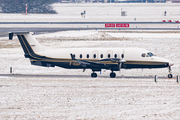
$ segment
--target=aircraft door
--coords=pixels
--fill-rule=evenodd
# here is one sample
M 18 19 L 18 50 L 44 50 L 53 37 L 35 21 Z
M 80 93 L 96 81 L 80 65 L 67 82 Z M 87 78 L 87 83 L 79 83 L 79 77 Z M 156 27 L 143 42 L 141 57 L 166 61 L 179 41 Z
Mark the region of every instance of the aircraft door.
M 108 50 L 107 53 L 107 58 L 113 58 L 113 51 L 112 50 Z
M 92 58 L 94 59 L 98 59 L 98 55 L 99 55 L 97 50 L 94 50 L 92 54 Z

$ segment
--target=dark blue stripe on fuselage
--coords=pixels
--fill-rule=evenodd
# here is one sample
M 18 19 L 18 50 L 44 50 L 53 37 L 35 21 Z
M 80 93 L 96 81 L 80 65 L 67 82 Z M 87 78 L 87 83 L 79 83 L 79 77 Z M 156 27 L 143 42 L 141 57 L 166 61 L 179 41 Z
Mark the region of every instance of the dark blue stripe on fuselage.
M 122 69 L 132 69 L 136 68 L 134 69 L 149 68 L 162 68 L 167 67 L 167 64 L 161 65 L 163 64 L 159 65 L 149 65 L 143 64 L 145 65 L 139 64 L 135 64 L 137 65 L 131 64 L 125 64 L 123 65 L 122 63 Z M 87 66 L 86 69 L 93 69 L 97 68 L 104 69 L 110 69 L 115 71 L 119 71 L 119 65 L 115 64 L 107 64 L 109 65 L 101 66 Z M 68 62 L 58 62 L 56 63 L 52 63 L 56 66 L 57 66 L 70 69 L 83 69 L 85 68 L 79 65 L 80 66 L 74 66 Z
M 34 52 L 31 47 L 27 40 L 26 39 L 24 35 L 19 36 L 23 39 L 23 41 L 25 44 L 29 52 L 29 53 L 34 54 Z
M 22 35 L 17 35 L 20 43 L 23 49 L 25 54 L 29 54 L 29 52 L 27 48 L 23 39 Z

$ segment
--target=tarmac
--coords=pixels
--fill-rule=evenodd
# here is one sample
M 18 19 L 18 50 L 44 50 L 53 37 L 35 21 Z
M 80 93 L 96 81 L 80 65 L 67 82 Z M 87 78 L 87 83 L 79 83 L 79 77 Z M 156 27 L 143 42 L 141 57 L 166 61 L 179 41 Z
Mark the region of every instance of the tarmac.
M 47 77 L 56 78 L 91 78 L 90 75 L 46 75 L 30 74 L 0 74 L 0 77 L 44 77 L 49 78 Z M 135 79 L 155 79 L 155 76 L 116 76 L 116 78 L 123 78 L 132 79 L 130 78 Z M 110 77 L 108 76 L 100 75 L 96 78 L 110 78 Z M 170 79 L 164 76 L 159 76 L 158 79 Z M 172 79 L 176 79 L 176 77 L 172 77 L 174 78 L 170 78 Z M 111 78 L 111 79 L 115 79 L 113 78 Z
M 37 34 L 49 33 L 63 31 L 77 30 L 81 31 L 79 30 L 118 30 L 116 31 L 121 30 L 150 30 L 148 31 L 153 30 L 174 30 L 179 31 L 180 29 L 180 28 L 38 28 L 34 27 L 28 28 L 15 27 L 11 28 L 4 28 L 0 27 L 0 37 L 7 37 L 9 32 L 17 32 L 22 31 L 31 32 L 35 32 Z

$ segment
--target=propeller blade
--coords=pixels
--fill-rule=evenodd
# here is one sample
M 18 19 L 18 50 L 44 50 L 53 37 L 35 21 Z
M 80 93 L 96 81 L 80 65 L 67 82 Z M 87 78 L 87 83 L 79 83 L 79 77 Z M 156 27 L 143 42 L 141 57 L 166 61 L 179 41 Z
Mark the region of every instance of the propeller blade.
M 171 66 L 169 66 L 169 71 L 171 74 Z
M 120 61 L 119 66 L 119 71 L 120 71 L 122 63 Z
M 122 67 L 122 63 L 126 62 L 126 60 L 123 60 L 124 56 L 124 51 L 123 49 L 123 54 L 121 54 L 121 58 L 123 58 L 119 60 L 119 72 L 121 68 Z
M 122 60 L 124 58 L 124 54 L 122 54 L 121 56 Z

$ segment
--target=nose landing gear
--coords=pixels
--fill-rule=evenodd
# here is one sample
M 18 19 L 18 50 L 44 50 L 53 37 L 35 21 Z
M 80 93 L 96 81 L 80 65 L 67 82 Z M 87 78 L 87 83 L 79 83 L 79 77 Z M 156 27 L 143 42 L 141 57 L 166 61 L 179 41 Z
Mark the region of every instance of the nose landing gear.
M 172 78 L 174 76 L 172 74 L 168 74 L 168 78 Z
M 168 78 L 172 78 L 173 77 L 170 65 L 168 68 L 169 70 Z

